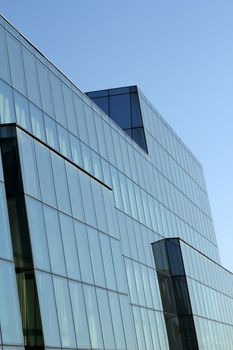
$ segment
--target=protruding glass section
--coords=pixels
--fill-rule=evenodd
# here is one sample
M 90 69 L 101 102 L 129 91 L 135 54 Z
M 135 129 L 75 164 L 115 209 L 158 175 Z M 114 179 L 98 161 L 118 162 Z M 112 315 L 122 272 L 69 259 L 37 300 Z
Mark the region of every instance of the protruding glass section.
M 143 123 L 140 105 L 138 95 L 138 91 L 137 86 L 132 86 L 130 87 L 116 88 L 104 90 L 88 92 L 86 93 L 105 113 L 109 115 L 111 119 L 119 125 L 139 146 L 147 152 L 147 147 Z
M 183 262 L 182 254 L 179 239 L 174 238 L 172 239 L 165 239 L 152 244 L 153 251 L 157 272 L 165 320 L 169 342 L 170 350 L 199 350 L 198 346 L 195 329 L 189 294 Z

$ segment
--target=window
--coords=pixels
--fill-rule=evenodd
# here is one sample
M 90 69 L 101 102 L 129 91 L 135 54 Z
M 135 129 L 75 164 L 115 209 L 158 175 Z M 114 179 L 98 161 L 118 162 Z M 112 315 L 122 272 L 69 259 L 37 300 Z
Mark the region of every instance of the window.
M 60 227 L 58 218 L 58 214 L 56 210 L 46 206 L 44 206 L 44 210 L 46 230 L 47 231 L 48 243 L 49 250 L 51 262 L 52 272 L 63 275 L 65 276 L 66 274 L 65 264 L 61 236 Z
M 100 321 L 97 304 L 95 289 L 94 288 L 90 286 L 84 285 L 84 294 L 87 312 L 88 321 L 90 334 L 92 348 L 97 349 L 101 349 L 105 346 L 103 346 L 103 341 L 100 323 Z
M 0 75 L 5 81 L 10 82 L 10 71 L 8 57 L 7 51 L 6 40 L 5 29 L 2 28 L 2 26 L 0 26 L 0 63 L 1 61 L 0 70 Z
M 55 185 L 54 185 L 52 169 L 49 149 L 38 142 L 35 142 L 35 146 L 37 163 L 39 176 L 40 187 L 41 191 L 42 201 L 54 207 L 56 207 Z
M 109 298 L 110 307 L 112 318 L 114 333 L 115 334 L 116 348 L 117 349 L 121 350 L 126 348 L 125 338 L 124 333 L 123 327 L 121 314 L 118 296 L 117 294 L 113 292 L 109 292 L 108 294 Z
M 62 347 L 67 348 L 77 348 L 76 344 L 74 328 L 74 324 L 73 322 L 71 306 L 67 280 L 63 278 L 53 277 L 54 285 L 55 296 L 60 330 Z
M 14 122 L 15 120 L 15 114 L 13 100 L 12 88 L 11 88 L 6 84 L 2 81 L 0 79 L 0 117 L 1 123 L 5 123 Z
M 67 125 L 65 109 L 63 95 L 62 89 L 62 85 L 60 79 L 56 77 L 53 73 L 50 72 L 51 85 L 53 97 L 55 112 L 56 119 L 58 122 L 59 123 L 65 126 Z
M 67 272 L 67 276 L 71 278 L 80 280 L 80 270 L 78 257 L 76 244 L 76 240 L 74 230 L 73 222 L 72 218 L 66 215 L 62 214 L 60 214 L 60 220 L 62 236 L 63 243 L 66 262 Z
M 7 33 L 7 38 L 9 54 L 10 63 L 12 80 L 13 86 L 24 95 L 26 96 L 26 85 L 24 69 L 22 56 L 21 45 L 12 35 L 8 34 Z
M 82 280 L 86 282 L 93 283 L 93 274 L 92 269 L 91 258 L 89 248 L 86 225 L 78 221 L 74 221 L 75 227 L 75 231 L 77 243 L 79 257 L 80 261 L 80 265 Z
M 70 197 L 71 203 L 72 215 L 76 218 L 81 220 L 84 221 L 84 212 L 83 203 L 80 185 L 79 176 L 79 170 L 75 167 L 67 162 L 66 163 L 66 168 L 68 183 Z
M 44 125 L 43 114 L 41 110 L 34 105 L 30 103 L 30 109 L 32 126 L 32 130 L 34 135 L 43 141 L 45 141 L 45 129 Z
M 113 330 L 112 320 L 111 317 L 109 305 L 107 292 L 105 290 L 101 289 L 96 289 L 99 309 L 102 328 L 104 344 L 105 348 L 111 350 L 115 350 L 116 348 Z
M 67 118 L 68 128 L 72 133 L 77 134 L 77 121 L 75 108 L 72 90 L 68 88 L 65 84 L 62 84 L 64 98 L 66 114 Z
M 90 247 L 91 256 L 93 269 L 94 274 L 95 284 L 105 287 L 106 285 L 103 264 L 101 252 L 99 239 L 99 235 L 98 231 L 93 228 L 89 227 L 87 228 Z
M 42 321 L 44 338 L 45 340 L 45 345 L 49 347 L 61 347 L 59 331 L 55 300 L 54 293 L 52 278 L 50 274 L 40 272 L 36 272 L 36 276 L 38 292 L 40 307 Z
M 23 47 L 23 56 L 25 72 L 27 88 L 28 96 L 29 99 L 38 106 L 41 106 L 41 102 L 39 88 L 39 84 L 37 71 L 35 58 L 28 50 Z
M 29 110 L 28 100 L 25 98 L 20 94 L 15 91 L 14 92 L 14 98 L 15 102 L 16 114 L 17 123 L 29 131 L 31 131 L 31 121 L 30 117 Z
M 43 108 L 46 113 L 52 116 L 54 115 L 53 101 L 52 97 L 52 93 L 50 83 L 49 75 L 47 67 L 46 67 L 41 63 L 37 60 L 37 64 L 39 79 L 40 91 L 41 95 L 42 103 Z
M 57 199 L 58 209 L 66 213 L 70 214 L 71 210 L 69 194 L 68 188 L 67 179 L 65 168 L 65 161 L 59 156 L 54 153 L 51 153 L 53 172 L 55 185 L 56 195 Z
M 100 240 L 102 253 L 104 266 L 107 285 L 107 287 L 110 289 L 115 290 L 117 289 L 116 284 L 115 273 L 113 263 L 111 250 L 110 241 L 108 236 L 104 234 L 101 234 L 100 236 Z
M 73 282 L 69 281 L 71 300 L 73 314 L 74 318 L 74 322 L 76 334 L 77 336 L 78 348 L 83 349 L 89 348 L 91 347 L 90 343 L 90 339 L 87 319 L 87 315 L 85 307 L 83 292 L 82 287 L 80 283 Z
M 35 152 L 33 139 L 29 136 L 23 132 L 19 131 L 18 132 L 18 138 L 20 155 L 22 166 L 22 168 L 24 187 L 26 193 L 31 195 L 36 198 L 40 199 L 40 195 L 39 184 L 38 174 L 36 164 Z
M 27 196 L 26 200 L 27 210 L 30 230 L 30 234 L 32 246 L 34 262 L 35 266 L 43 270 L 50 271 L 50 265 L 46 233 L 45 229 L 44 216 L 42 206 L 40 202 L 33 199 Z
M 22 328 L 19 312 L 18 296 L 15 277 L 14 265 L 11 263 L 0 261 L 0 323 L 2 334 L 2 339 L 4 344 L 12 344 L 23 345 Z

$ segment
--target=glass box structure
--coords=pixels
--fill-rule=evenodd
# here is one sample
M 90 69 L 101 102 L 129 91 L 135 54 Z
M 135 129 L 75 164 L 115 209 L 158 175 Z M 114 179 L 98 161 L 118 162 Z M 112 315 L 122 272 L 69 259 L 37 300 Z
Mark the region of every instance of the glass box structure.
M 0 264 L 0 348 L 4 350 L 41 349 L 158 350 L 233 349 L 233 275 L 221 266 L 202 167 L 199 162 L 136 86 L 92 92 L 84 94 L 14 28 L 4 18 L 0 17 Z

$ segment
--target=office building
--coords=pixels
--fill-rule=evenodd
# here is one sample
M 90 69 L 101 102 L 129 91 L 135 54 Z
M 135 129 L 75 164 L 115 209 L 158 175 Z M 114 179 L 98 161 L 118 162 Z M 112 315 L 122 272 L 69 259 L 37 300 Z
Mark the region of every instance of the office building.
M 221 265 L 202 167 L 200 163 L 136 86 L 83 93 L 11 25 L 4 18 L 0 17 L 0 239 L 0 349 L 5 350 L 39 349 L 174 350 L 218 349 L 231 350 L 233 342 L 233 277 Z

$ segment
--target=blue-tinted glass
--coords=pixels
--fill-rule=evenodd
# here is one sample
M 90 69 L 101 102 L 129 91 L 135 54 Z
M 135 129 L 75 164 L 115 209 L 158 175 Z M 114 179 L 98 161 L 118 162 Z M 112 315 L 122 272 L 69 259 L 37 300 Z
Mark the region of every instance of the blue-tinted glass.
M 42 105 L 45 112 L 53 117 L 54 113 L 53 100 L 52 96 L 52 92 L 50 84 L 49 73 L 47 67 L 46 67 L 41 63 L 37 60 L 37 65 L 39 80 L 40 92 L 42 101 Z
M 15 114 L 13 99 L 12 88 L 10 88 L 7 84 L 0 80 L 0 119 L 2 123 L 8 123 L 16 121 Z
M 55 185 L 54 185 L 51 161 L 50 153 L 47 147 L 44 146 L 38 142 L 36 142 L 35 145 L 37 163 L 41 193 L 42 201 L 53 206 L 56 206 Z
M 74 230 L 73 221 L 71 217 L 63 214 L 60 214 L 60 219 L 62 238 L 67 270 L 67 275 L 69 278 L 76 279 L 80 280 L 80 270 L 78 257 L 76 243 L 76 239 Z
M 110 116 L 120 127 L 124 129 L 131 128 L 131 120 L 130 99 L 130 94 L 123 94 L 121 95 L 110 96 L 109 98 L 110 106 Z
M 54 153 L 51 153 L 52 161 L 53 172 L 55 185 L 56 195 L 57 199 L 58 209 L 66 213 L 71 213 L 71 210 L 70 201 L 68 188 L 67 179 L 65 167 L 65 161 L 59 156 Z
M 77 338 L 78 347 L 84 349 L 88 349 L 91 347 L 90 342 L 89 330 L 88 328 L 87 317 L 84 300 L 83 292 L 82 287 L 80 283 L 73 282 L 69 282 L 70 289 L 71 301 L 73 312 L 75 329 Z
M 16 285 L 14 265 L 11 263 L 0 261 L 0 322 L 2 334 L 2 339 L 4 344 L 12 344 L 21 345 L 23 344 L 22 329 L 21 321 L 19 311 L 18 294 Z
M 5 31 L 0 25 L 0 63 L 1 61 L 0 68 L 0 74 L 1 78 L 2 78 L 8 82 L 10 82 L 10 73 L 8 57 L 6 41 Z
M 58 324 L 57 312 L 56 307 L 52 278 L 50 274 L 40 272 L 36 272 L 36 277 L 38 293 L 40 308 L 44 337 L 45 341 L 45 345 L 49 347 L 61 347 L 60 334 Z
M 32 130 L 34 135 L 40 139 L 44 141 L 45 141 L 45 128 L 44 124 L 43 115 L 42 111 L 34 105 L 30 103 L 30 110 L 32 126 Z
M 84 294 L 86 306 L 88 320 L 90 335 L 91 340 L 92 348 L 97 349 L 102 349 L 103 347 L 103 342 L 101 329 L 100 320 L 97 303 L 95 290 L 94 288 L 90 286 L 84 285 Z
M 57 78 L 54 74 L 50 73 L 51 84 L 53 97 L 55 112 L 55 116 L 57 121 L 61 124 L 65 126 L 67 125 L 65 109 L 63 94 L 61 81 Z
M 56 210 L 46 206 L 44 206 L 44 212 L 46 229 L 50 256 L 52 271 L 52 272 L 63 275 L 66 275 L 65 263 L 61 235 L 59 221 L 58 217 L 58 213 Z
M 44 114 L 45 130 L 47 142 L 49 146 L 57 150 L 59 149 L 58 139 L 57 130 L 57 125 L 54 119 L 50 118 L 48 115 Z
M 39 88 L 38 74 L 37 71 L 35 58 L 27 49 L 23 48 L 23 56 L 25 72 L 26 80 L 27 87 L 28 97 L 32 102 L 39 106 L 41 106 L 41 102 Z
M 109 97 L 107 96 L 104 97 L 92 98 L 93 102 L 97 104 L 99 108 L 103 110 L 108 116 L 109 114 Z
M 29 111 L 29 107 L 28 100 L 25 98 L 20 94 L 15 91 L 14 92 L 14 99 L 15 103 L 16 115 L 17 123 L 29 131 L 31 131 L 31 123 Z
M 86 282 L 93 283 L 93 276 L 91 259 L 89 245 L 87 233 L 86 225 L 78 221 L 74 222 L 75 227 L 75 231 L 77 243 L 80 265 L 82 280 Z
M 44 215 L 41 202 L 40 202 L 29 197 L 28 196 L 26 202 L 27 206 L 28 220 L 29 221 L 30 235 L 32 246 L 33 255 L 34 261 L 35 266 L 43 270 L 50 271 L 50 265 L 49 256 L 45 226 L 44 219 Z
M 9 34 L 7 34 L 7 38 L 9 55 L 11 72 L 13 86 L 19 91 L 23 94 L 26 95 L 26 85 L 24 69 L 22 55 L 22 51 L 20 43 L 12 36 Z
M 72 315 L 70 299 L 67 280 L 59 277 L 54 277 L 53 279 L 54 283 L 54 287 L 57 309 L 59 325 L 60 330 L 62 347 L 67 348 L 76 348 L 76 341 L 75 336 L 73 319 Z
M 0 243 L 0 257 L 3 258 L 8 259 L 12 259 L 12 251 L 11 244 L 10 231 L 8 219 L 8 215 L 6 203 L 6 196 L 3 183 L 0 183 L 0 220 L 1 224 Z

